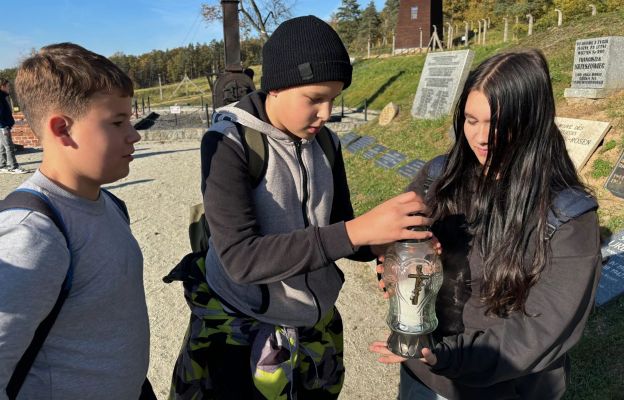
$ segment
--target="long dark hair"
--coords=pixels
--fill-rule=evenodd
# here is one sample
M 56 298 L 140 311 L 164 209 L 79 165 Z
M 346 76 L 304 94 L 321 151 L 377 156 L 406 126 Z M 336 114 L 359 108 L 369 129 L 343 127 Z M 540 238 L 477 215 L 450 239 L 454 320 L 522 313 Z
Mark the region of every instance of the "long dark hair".
M 579 180 L 572 162 L 567 153 L 564 140 L 555 122 L 555 106 L 548 66 L 543 54 L 538 49 L 520 52 L 509 52 L 496 55 L 486 60 L 470 73 L 456 108 L 454 122 L 456 141 L 449 155 L 445 171 L 433 194 L 433 216 L 438 219 L 452 215 L 466 214 L 469 226 L 484 262 L 481 298 L 486 307 L 486 314 L 504 317 L 515 311 L 526 312 L 525 303 L 530 289 L 538 280 L 550 257 L 548 243 L 545 239 L 548 209 L 555 194 L 566 187 L 584 187 Z M 464 133 L 465 111 L 468 95 L 475 90 L 483 93 L 488 100 L 491 112 L 487 159 L 482 167 L 468 144 Z M 535 254 L 527 254 L 530 236 L 536 237 Z

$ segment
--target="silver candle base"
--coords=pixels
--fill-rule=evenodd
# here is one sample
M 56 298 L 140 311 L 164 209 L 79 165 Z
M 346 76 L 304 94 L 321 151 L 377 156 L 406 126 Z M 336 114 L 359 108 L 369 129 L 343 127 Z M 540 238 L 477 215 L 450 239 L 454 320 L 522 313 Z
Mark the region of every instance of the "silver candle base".
M 390 351 L 395 354 L 407 358 L 422 358 L 422 349 L 425 348 L 433 349 L 435 345 L 434 339 L 430 333 L 419 335 L 401 333 L 392 331 L 387 341 L 387 346 Z

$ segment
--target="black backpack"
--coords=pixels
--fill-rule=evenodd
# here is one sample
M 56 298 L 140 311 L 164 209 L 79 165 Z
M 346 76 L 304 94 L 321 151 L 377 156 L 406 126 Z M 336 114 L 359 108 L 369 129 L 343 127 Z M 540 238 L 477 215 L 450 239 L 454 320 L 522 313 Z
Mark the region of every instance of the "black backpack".
M 54 323 L 71 288 L 74 268 L 73 259 L 70 252 L 70 265 L 67 272 L 58 297 L 51 311 L 36 329 L 33 339 L 17 364 L 6 389 L 7 397 L 15 400 L 34 362 Z M 0 212 L 11 209 L 24 209 L 38 212 L 50 218 L 58 228 L 66 239 L 67 247 L 71 250 L 66 227 L 59 212 L 50 201 L 47 196 L 40 192 L 29 189 L 17 189 L 8 195 L 4 200 L 0 200 Z M 105 189 L 100 189 L 109 196 L 122 211 L 129 222 L 129 215 L 124 202 Z
M 190 207 L 190 222 L 188 230 L 192 252 L 187 254 L 166 276 L 162 278 L 165 283 L 170 283 L 174 281 L 205 281 L 202 271 L 196 268 L 197 260 L 204 257 L 208 249 L 208 241 L 210 237 L 210 231 L 204 213 L 204 207 L 203 202 Z M 268 142 L 266 135 L 252 128 L 234 122 L 239 133 L 249 168 L 250 179 L 253 188 L 257 187 L 263 178 L 267 168 Z M 331 132 L 323 126 L 315 137 L 333 170 L 335 162 L 337 149 L 332 138 Z M 204 133 L 200 152 L 204 155 L 204 141 L 211 132 Z

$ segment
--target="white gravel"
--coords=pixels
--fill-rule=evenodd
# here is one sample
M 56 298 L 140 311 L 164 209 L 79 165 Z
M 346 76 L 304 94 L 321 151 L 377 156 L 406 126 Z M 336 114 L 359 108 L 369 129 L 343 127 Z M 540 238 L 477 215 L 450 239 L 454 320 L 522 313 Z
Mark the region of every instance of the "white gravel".
M 199 141 L 183 142 L 140 142 L 128 177 L 107 187 L 126 202 L 130 213 L 132 230 L 141 246 L 145 262 L 144 281 L 151 326 L 151 351 L 149 377 L 160 400 L 167 398 L 172 370 L 187 326 L 189 311 L 183 297 L 182 287 L 179 283 L 165 284 L 161 279 L 190 249 L 187 236 L 187 228 L 190 205 L 201 201 L 200 188 Z M 384 320 L 387 305 L 376 288 L 376 281 L 371 265 L 343 260 L 338 262 L 346 277 L 346 282 L 338 302 L 338 306 L 344 320 L 346 379 L 340 399 L 396 399 L 399 367 L 382 365 L 376 361 L 376 357 L 367 350 L 368 343 L 376 339 L 384 338 L 387 332 Z M 0 174 L 0 199 L 31 175 L 18 175 Z M 20 166 L 32 170 L 37 169 L 43 155 L 39 150 L 17 155 Z

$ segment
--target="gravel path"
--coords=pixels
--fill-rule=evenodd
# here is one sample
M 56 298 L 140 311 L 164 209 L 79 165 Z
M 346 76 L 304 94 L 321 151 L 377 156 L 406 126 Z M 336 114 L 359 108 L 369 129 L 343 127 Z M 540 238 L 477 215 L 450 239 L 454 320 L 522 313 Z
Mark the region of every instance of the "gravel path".
M 149 376 L 159 399 L 166 399 L 172 370 L 188 321 L 188 309 L 183 298 L 182 288 L 179 283 L 165 284 L 160 279 L 190 250 L 187 237 L 188 207 L 201 201 L 200 191 L 199 142 L 139 142 L 129 177 L 106 187 L 126 202 L 131 216 L 133 232 L 142 247 L 145 263 L 144 281 L 151 326 L 151 352 Z M 346 282 L 338 302 L 345 324 L 345 361 L 347 372 L 345 384 L 340 399 L 345 400 L 367 399 L 396 399 L 398 380 L 398 367 L 381 365 L 367 349 L 368 342 L 384 337 L 387 331 L 384 320 L 386 305 L 376 287 L 376 281 L 370 265 L 341 259 L 339 265 L 345 273 Z M 15 175 L 1 174 L 0 179 L 0 199 L 31 175 Z M 37 168 L 43 154 L 37 150 L 17 155 L 21 167 L 33 170 Z

